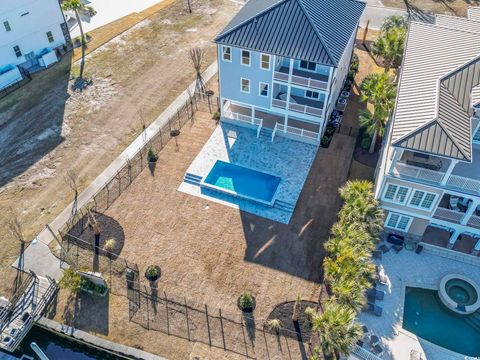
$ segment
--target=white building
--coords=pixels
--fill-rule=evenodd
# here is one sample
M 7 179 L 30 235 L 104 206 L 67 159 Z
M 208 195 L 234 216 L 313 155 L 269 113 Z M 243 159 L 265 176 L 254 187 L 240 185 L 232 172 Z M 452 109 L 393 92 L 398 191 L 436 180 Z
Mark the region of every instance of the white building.
M 449 16 L 437 16 L 435 24 L 414 23 L 410 25 L 399 83 L 395 111 L 388 125 L 384 148 L 376 175 L 376 195 L 386 212 L 385 231 L 393 233 L 400 233 L 416 240 L 477 256 L 480 249 L 480 25 L 480 8 L 472 8 L 469 12 L 469 19 Z
M 9 85 L 21 76 L 17 66 L 27 69 L 36 69 L 47 66 L 57 60 L 54 49 L 69 41 L 70 37 L 60 5 L 58 0 L 16 0 L 12 1 L 2 0 L 0 4 L 0 89 Z

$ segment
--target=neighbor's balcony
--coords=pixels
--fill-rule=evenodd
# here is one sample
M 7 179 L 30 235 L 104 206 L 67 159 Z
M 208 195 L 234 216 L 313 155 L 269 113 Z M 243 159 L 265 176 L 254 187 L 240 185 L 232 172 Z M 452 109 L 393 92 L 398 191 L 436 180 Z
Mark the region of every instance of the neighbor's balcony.
M 469 219 L 467 223 L 468 226 L 480 229 L 480 206 L 478 206 L 473 214 Z
M 442 198 L 438 206 L 433 215 L 433 217 L 438 219 L 455 223 L 460 224 L 466 215 L 467 210 L 471 204 L 471 200 L 465 198 L 452 195 L 446 193 Z
M 442 186 L 460 192 L 480 196 L 480 148 L 474 150 L 473 157 L 473 163 L 466 163 L 460 162 L 456 164 L 452 164 L 450 159 L 430 155 L 426 155 L 405 150 L 402 155 L 401 159 L 395 160 L 389 175 L 409 180 L 413 180 L 430 185 Z M 455 166 L 449 175 L 448 171 L 451 165 Z
M 298 96 L 292 95 L 290 96 L 290 100 L 287 109 L 287 103 L 285 94 L 280 93 L 272 98 L 272 107 L 288 110 L 304 114 L 322 117 L 323 113 L 324 102 L 309 99 Z
M 274 80 L 281 82 L 289 83 L 315 89 L 326 91 L 328 88 L 328 76 L 322 74 L 306 71 L 299 69 L 293 68 L 291 76 L 289 72 L 289 67 L 283 66 L 279 66 L 274 73 Z

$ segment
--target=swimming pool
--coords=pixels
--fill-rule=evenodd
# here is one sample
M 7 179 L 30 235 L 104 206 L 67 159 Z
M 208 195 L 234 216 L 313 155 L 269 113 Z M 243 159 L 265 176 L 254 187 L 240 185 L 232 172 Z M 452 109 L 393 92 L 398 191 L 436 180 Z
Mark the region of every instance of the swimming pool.
M 282 178 L 270 174 L 234 164 L 225 162 L 218 159 L 207 176 L 201 183 L 201 186 L 232 195 L 270 205 L 273 205 L 278 188 Z
M 405 299 L 403 321 L 403 328 L 432 343 L 461 354 L 478 357 L 480 354 L 480 315 L 478 312 L 468 315 L 459 315 L 449 310 L 443 305 L 438 297 L 438 292 L 435 290 L 407 287 L 405 294 Z

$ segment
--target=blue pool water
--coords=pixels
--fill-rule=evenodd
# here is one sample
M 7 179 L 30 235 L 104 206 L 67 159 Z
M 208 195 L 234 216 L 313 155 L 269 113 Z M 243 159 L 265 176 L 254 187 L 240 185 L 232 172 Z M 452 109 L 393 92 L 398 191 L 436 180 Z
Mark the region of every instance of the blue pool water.
M 469 315 L 459 315 L 450 311 L 441 303 L 437 295 L 437 291 L 410 287 L 406 288 L 403 322 L 403 328 L 430 342 L 445 348 L 465 355 L 477 357 L 480 356 L 480 314 L 476 313 Z
M 265 173 L 261 172 L 237 165 L 217 160 L 208 175 L 203 181 L 204 185 L 210 185 L 219 190 L 226 190 L 226 192 L 245 198 L 262 202 L 271 203 L 280 184 L 281 178 Z

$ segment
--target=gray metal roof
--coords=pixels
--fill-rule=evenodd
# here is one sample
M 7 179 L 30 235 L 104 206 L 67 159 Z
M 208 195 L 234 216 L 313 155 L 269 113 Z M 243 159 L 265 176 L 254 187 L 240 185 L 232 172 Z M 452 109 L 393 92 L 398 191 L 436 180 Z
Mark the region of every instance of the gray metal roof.
M 480 7 L 469 7 L 468 12 L 468 18 L 472 20 L 479 21 L 480 21 Z
M 298 59 L 310 61 L 330 66 L 337 66 L 347 46 L 352 33 L 356 31 L 359 20 L 366 5 L 364 1 L 358 0 L 250 0 L 214 40 L 218 43 Z
M 467 20 L 459 20 L 449 17 L 439 16 L 436 25 L 411 22 L 407 41 L 398 92 L 392 130 L 392 144 L 407 149 L 431 153 L 466 161 L 471 161 L 472 154 L 471 145 L 471 117 L 472 90 L 480 85 L 480 22 L 470 21 L 474 24 L 466 24 Z

